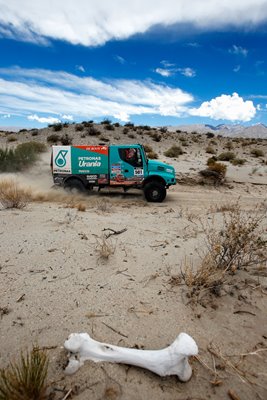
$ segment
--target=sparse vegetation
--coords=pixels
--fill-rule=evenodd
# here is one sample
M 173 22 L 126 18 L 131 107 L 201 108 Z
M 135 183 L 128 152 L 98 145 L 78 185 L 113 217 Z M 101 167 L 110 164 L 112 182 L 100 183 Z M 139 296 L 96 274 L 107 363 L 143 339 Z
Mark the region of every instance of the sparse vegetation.
M 59 123 L 55 124 L 49 125 L 49 127 L 52 127 L 55 132 L 61 131 L 63 129 L 63 125 L 62 123 Z
M 165 150 L 164 155 L 167 157 L 174 158 L 179 156 L 179 155 L 183 154 L 183 151 L 180 146 L 174 145 L 166 151 Z
M 147 157 L 150 159 L 158 159 L 158 154 L 156 152 L 152 151 L 151 151 L 147 153 Z
M 244 159 L 238 158 L 234 158 L 234 159 L 230 161 L 232 165 L 237 166 L 241 166 L 245 164 L 246 162 L 246 160 Z
M 230 161 L 234 159 L 236 157 L 234 153 L 229 151 L 230 152 L 224 152 L 218 155 L 218 160 L 221 161 Z
M 209 146 L 206 148 L 206 153 L 211 154 L 216 154 L 216 151 L 213 147 Z
M 21 188 L 15 180 L 3 180 L 1 181 L 0 182 L 0 202 L 3 208 L 7 209 L 10 208 L 14 208 L 21 209 L 25 207 L 27 205 L 31 198 L 31 192 L 28 190 Z
M 32 351 L 25 354 L 21 353 L 19 363 L 12 363 L 6 368 L 0 370 L 0 400 L 43 400 L 48 399 L 46 383 L 48 367 L 48 358 L 45 352 L 39 349 L 39 347 L 33 347 Z
M 9 142 L 9 143 L 17 141 L 17 137 L 15 135 L 11 135 L 7 137 L 7 142 Z
M 251 149 L 250 154 L 251 152 L 251 155 L 257 158 L 259 157 L 263 157 L 264 156 L 264 152 L 260 149 L 258 149 L 254 148 L 256 149 Z
M 60 136 L 57 134 L 52 134 L 48 136 L 47 137 L 47 141 L 48 143 L 52 143 L 54 144 L 59 142 L 60 140 Z
M 65 146 L 73 144 L 72 143 L 72 139 L 66 132 L 65 134 L 61 136 L 60 140 L 61 144 Z
M 111 239 L 107 238 L 103 235 L 100 239 L 97 239 L 96 248 L 96 252 L 97 252 L 100 259 L 106 260 L 110 259 L 108 258 L 115 253 L 116 246 Z
M 38 157 L 38 153 L 44 152 L 46 150 L 46 146 L 42 143 L 38 142 L 27 142 L 20 144 L 14 149 L 9 148 L 5 149 L 0 149 L 0 172 L 9 172 L 20 171 L 32 165 L 36 161 Z
M 98 136 L 102 133 L 99 130 L 92 125 L 90 125 L 87 129 L 87 135 L 90 136 Z
M 266 246 L 266 240 L 263 239 L 263 230 L 262 225 L 265 209 L 258 206 L 249 213 L 242 211 L 238 203 L 228 208 L 229 212 L 223 212 L 223 220 L 222 227 L 218 229 L 218 223 L 214 217 L 212 223 L 205 228 L 205 234 L 207 250 L 202 259 L 200 264 L 196 269 L 186 261 L 183 266 L 181 274 L 183 279 L 189 290 L 189 297 L 194 300 L 205 294 L 210 293 L 219 296 L 223 285 L 231 274 L 235 274 L 239 270 L 264 263 L 267 259 Z

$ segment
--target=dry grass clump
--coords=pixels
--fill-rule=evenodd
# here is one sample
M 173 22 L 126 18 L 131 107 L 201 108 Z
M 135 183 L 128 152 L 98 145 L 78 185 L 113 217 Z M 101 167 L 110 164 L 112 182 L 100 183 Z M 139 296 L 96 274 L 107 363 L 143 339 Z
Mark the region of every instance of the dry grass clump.
M 208 167 L 205 170 L 199 171 L 200 176 L 201 175 L 209 181 L 209 180 L 213 182 L 213 184 L 218 185 L 222 184 L 224 182 L 227 170 L 227 166 L 224 164 L 215 161 L 216 158 L 209 158 L 207 162 Z
M 146 144 L 143 145 L 143 146 L 146 153 L 149 153 L 153 151 L 153 149 L 150 145 Z
M 3 207 L 3 208 L 7 209 L 8 208 L 14 208 L 21 209 L 25 207 L 31 199 L 32 197 L 32 193 L 29 189 L 25 189 L 21 188 L 15 180 L 3 180 L 1 181 L 0 182 L 0 202 Z
M 214 218 L 209 226 L 205 228 L 205 239 L 207 251 L 202 258 L 200 265 L 196 268 L 185 263 L 181 273 L 183 280 L 189 289 L 188 296 L 197 300 L 201 294 L 212 293 L 219 296 L 223 285 L 229 278 L 229 276 L 238 272 L 238 270 L 247 269 L 254 265 L 263 265 L 267 260 L 267 242 L 264 238 L 264 231 L 262 227 L 265 214 L 264 208 L 258 207 L 249 213 L 242 211 L 238 203 L 229 207 L 229 212 L 223 212 L 223 219 L 221 229 L 216 228 L 218 224 Z
M 158 154 L 156 152 L 152 151 L 150 152 L 148 152 L 147 155 L 148 159 L 158 159 Z
M 12 363 L 6 368 L 0 370 L 0 400 L 43 400 L 48 399 L 46 382 L 48 367 L 48 359 L 46 353 L 35 346 L 30 352 L 26 352 L 26 354 L 21 353 L 19 363 Z
M 108 260 L 110 256 L 114 254 L 116 249 L 116 246 L 110 238 L 106 238 L 106 237 L 104 234 L 101 238 L 97 238 L 96 247 L 95 249 L 98 254 L 99 258 L 106 261 L 107 260 Z
M 165 156 L 168 157 L 173 158 L 178 157 L 178 156 L 183 154 L 183 151 L 180 146 L 174 145 L 166 151 L 164 153 Z
M 216 154 L 216 150 L 211 146 L 208 146 L 206 149 L 206 153 L 211 154 Z
M 256 149 L 251 149 L 250 154 L 251 152 L 251 155 L 257 158 L 259 157 L 263 157 L 264 156 L 264 152 L 260 149 L 258 149 L 254 148 Z

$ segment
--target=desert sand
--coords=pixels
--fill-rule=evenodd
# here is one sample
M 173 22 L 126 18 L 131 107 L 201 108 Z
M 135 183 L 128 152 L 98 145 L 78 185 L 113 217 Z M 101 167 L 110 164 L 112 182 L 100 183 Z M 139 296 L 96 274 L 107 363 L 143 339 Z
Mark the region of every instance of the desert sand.
M 198 142 L 192 140 L 196 135 L 166 132 L 158 143 L 145 133 L 133 131 L 133 137 L 123 134 L 122 128 L 107 132 L 100 126 L 106 137 L 116 143 L 145 143 L 151 145 L 161 160 L 173 164 L 177 173 L 177 185 L 169 190 L 165 201 L 160 204 L 147 203 L 140 191 L 134 190 L 124 193 L 120 189 L 96 191 L 87 196 L 73 195 L 54 189 L 49 165 L 51 149 L 44 153 L 34 167 L 22 173 L 12 174 L 0 174 L 0 178 L 15 179 L 22 186 L 31 190 L 34 198 L 22 209 L 0 209 L 0 369 L 19 356 L 20 351 L 37 344 L 46 350 L 49 357 L 48 383 L 51 399 L 93 400 L 98 399 L 140 399 L 189 400 L 224 399 L 267 399 L 267 320 L 266 315 L 267 285 L 266 262 L 259 275 L 255 267 L 234 274 L 218 296 L 208 297 L 204 301 L 192 303 L 187 295 L 187 287 L 179 277 L 186 258 L 196 267 L 205 249 L 205 230 L 216 216 L 219 228 L 223 208 L 238 202 L 242 210 L 250 213 L 267 198 L 267 140 L 241 147 L 241 143 L 233 142 L 233 151 L 248 161 L 243 166 L 234 166 L 227 162 L 226 182 L 222 185 L 198 184 L 198 171 L 204 168 L 209 155 L 205 150 L 210 140 L 204 135 L 198 136 Z M 175 377 L 162 378 L 148 371 L 126 365 L 88 362 L 73 376 L 64 375 L 67 358 L 63 345 L 69 334 L 74 332 L 87 332 L 96 340 L 121 346 L 149 349 L 160 349 L 171 343 L 180 332 L 185 332 L 192 336 L 199 347 L 199 360 L 192 358 L 193 376 L 189 382 L 183 384 Z M 185 153 L 176 159 L 166 158 L 163 153 L 173 144 L 182 144 L 178 137 L 186 137 Z M 29 131 L 15 134 L 17 141 L 9 145 L 29 140 L 46 141 L 46 137 L 53 132 L 51 128 L 32 137 Z M 100 138 L 82 137 L 71 125 L 65 129 L 75 144 L 98 143 Z M 265 152 L 265 157 L 259 159 L 251 156 L 249 150 L 256 146 Z M 214 147 L 221 153 L 230 139 L 214 138 L 217 143 Z M 110 252 L 108 258 L 103 258 L 103 241 L 107 242 Z M 1 133 L 0 146 L 6 147 L 8 135 Z M 266 237 L 266 207 L 262 222 Z M 86 211 L 78 211 L 81 203 Z

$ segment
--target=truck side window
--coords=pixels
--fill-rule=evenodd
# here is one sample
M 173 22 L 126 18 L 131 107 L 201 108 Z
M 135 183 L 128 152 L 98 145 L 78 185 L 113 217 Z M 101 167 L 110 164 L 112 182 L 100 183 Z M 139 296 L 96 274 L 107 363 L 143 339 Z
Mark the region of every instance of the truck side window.
M 142 159 L 139 148 L 119 148 L 119 155 L 121 159 L 122 160 L 126 162 L 135 167 L 141 167 L 143 163 L 142 164 Z

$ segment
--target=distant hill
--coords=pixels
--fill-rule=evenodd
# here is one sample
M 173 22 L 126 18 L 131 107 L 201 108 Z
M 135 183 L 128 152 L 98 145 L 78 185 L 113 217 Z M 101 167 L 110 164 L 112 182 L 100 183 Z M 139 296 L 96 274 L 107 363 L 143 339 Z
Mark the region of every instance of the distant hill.
M 217 135 L 221 135 L 227 137 L 235 137 L 256 138 L 262 138 L 267 139 L 267 127 L 263 124 L 259 124 L 248 126 L 243 126 L 239 124 L 233 125 L 220 124 L 216 126 L 211 125 L 207 124 L 193 124 L 191 125 L 168 126 L 168 130 L 173 131 L 179 130 L 187 132 L 193 132 L 204 133 L 211 132 Z

